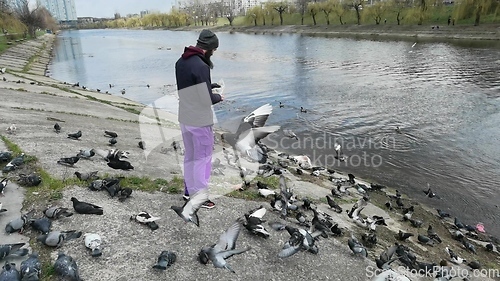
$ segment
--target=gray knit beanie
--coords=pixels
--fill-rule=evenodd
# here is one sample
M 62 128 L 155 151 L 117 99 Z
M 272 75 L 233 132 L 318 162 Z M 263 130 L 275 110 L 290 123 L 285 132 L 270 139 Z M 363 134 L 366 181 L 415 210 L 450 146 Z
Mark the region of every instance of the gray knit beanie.
M 197 46 L 205 50 L 212 50 L 217 49 L 219 45 L 219 41 L 216 35 L 211 31 L 207 29 L 203 29 L 198 38 L 197 42 Z

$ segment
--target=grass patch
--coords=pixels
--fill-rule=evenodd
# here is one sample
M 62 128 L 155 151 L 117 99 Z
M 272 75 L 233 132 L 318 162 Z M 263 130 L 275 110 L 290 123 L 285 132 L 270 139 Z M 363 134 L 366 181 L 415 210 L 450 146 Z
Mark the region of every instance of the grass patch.
M 40 56 L 40 55 L 42 52 L 46 47 L 46 43 L 43 43 L 41 47 L 34 55 L 30 57 L 26 65 L 23 67 L 22 72 L 26 73 L 31 70 L 32 65 L 37 61 Z

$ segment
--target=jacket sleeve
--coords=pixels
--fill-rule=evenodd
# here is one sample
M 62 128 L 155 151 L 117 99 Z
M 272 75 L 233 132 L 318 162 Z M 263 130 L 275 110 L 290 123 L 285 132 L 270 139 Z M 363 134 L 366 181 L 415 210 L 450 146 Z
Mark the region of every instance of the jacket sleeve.
M 222 100 L 221 96 L 219 94 L 215 94 L 212 92 L 210 72 L 210 67 L 209 69 L 208 64 L 206 67 L 202 67 L 200 70 L 199 76 L 200 80 L 199 83 L 206 83 L 209 95 L 210 95 L 211 101 L 213 105 L 216 104 Z

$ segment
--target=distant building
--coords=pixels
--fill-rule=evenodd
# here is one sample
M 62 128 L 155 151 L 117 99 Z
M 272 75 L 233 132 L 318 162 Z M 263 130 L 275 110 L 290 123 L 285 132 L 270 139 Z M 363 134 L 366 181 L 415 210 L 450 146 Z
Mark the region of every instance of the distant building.
M 140 11 L 140 17 L 142 18 L 147 15 L 151 13 L 150 12 L 149 10 L 143 10 L 145 11 Z
M 59 23 L 69 23 L 77 21 L 77 16 L 75 2 L 74 0 L 41 0 L 40 2 L 41 6 L 44 6 Z

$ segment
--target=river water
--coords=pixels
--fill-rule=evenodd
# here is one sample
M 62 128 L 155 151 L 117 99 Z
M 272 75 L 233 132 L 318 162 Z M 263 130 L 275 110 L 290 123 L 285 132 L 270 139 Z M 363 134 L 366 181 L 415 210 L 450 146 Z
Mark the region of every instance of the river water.
M 293 130 L 299 137 L 299 141 L 285 139 L 279 133 L 267 142 L 295 153 L 306 153 L 319 165 L 324 165 L 376 182 L 397 188 L 426 204 L 446 210 L 468 224 L 483 222 L 488 232 L 498 236 L 500 232 L 500 210 L 498 206 L 500 198 L 500 49 L 497 43 L 388 41 L 314 37 L 291 34 L 264 35 L 260 34 L 219 33 L 220 46 L 213 57 L 215 66 L 212 73 L 213 82 L 224 79 L 226 100 L 215 108 L 220 127 L 232 130 L 239 118 L 264 103 L 271 103 L 275 108 L 267 124 L 279 124 L 284 128 Z M 185 46 L 196 43 L 198 33 L 189 31 L 86 30 L 62 32 L 58 37 L 54 58 L 49 68 L 51 77 L 118 95 L 125 89 L 125 97 L 146 104 L 162 97 L 171 98 L 172 107 L 166 109 L 175 112 L 175 83 L 174 66 Z M 342 145 L 347 161 L 339 162 L 333 158 L 333 148 L 336 141 Z M 442 199 L 426 198 L 422 190 L 431 187 Z M 300 113 L 300 107 L 307 109 L 307 113 Z M 398 125 L 402 133 L 394 131 Z

